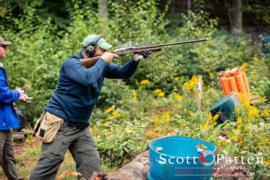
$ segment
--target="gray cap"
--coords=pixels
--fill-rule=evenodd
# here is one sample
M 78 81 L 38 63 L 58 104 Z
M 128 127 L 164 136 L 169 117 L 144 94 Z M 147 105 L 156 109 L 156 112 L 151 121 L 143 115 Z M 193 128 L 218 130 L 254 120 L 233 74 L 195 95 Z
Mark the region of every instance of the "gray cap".
M 82 47 L 86 47 L 90 45 L 92 43 L 97 43 L 97 45 L 101 48 L 106 50 L 111 48 L 112 46 L 112 45 L 106 42 L 105 39 L 98 35 L 92 34 L 94 35 L 89 35 L 85 37 L 82 43 Z M 96 41 L 98 42 L 95 42 Z
M 11 42 L 9 41 L 4 40 L 1 36 L 0 39 L 0 45 L 4 45 L 7 46 L 11 44 Z

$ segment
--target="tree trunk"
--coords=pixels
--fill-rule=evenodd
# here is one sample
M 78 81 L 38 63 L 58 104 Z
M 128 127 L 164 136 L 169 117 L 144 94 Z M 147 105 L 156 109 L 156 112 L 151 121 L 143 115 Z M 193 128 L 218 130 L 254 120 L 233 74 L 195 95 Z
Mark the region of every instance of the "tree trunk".
M 192 0 L 187 0 L 187 13 L 188 17 L 190 17 L 190 13 L 192 4 Z
M 190 11 L 191 10 L 192 0 L 187 0 L 187 10 Z
M 228 12 L 230 24 L 230 30 L 232 34 L 240 34 L 242 31 L 242 0 L 232 0 L 230 4 L 228 6 Z
M 98 14 L 103 17 L 108 18 L 109 13 L 108 12 L 108 0 L 99 0 L 98 5 Z

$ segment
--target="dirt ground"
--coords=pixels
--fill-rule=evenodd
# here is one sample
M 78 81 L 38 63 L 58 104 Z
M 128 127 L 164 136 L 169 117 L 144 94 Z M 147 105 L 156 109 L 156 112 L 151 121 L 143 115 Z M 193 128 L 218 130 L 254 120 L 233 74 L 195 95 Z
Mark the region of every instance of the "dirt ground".
M 19 176 L 24 178 L 24 180 L 25 180 L 29 179 L 29 175 L 31 171 L 35 165 L 38 159 L 40 154 L 41 142 L 36 138 L 29 134 L 25 140 L 26 141 L 14 141 L 13 144 L 13 148 L 16 160 L 16 165 L 17 171 Z M 71 152 L 66 153 L 66 154 L 64 162 L 61 165 L 58 171 L 58 173 L 56 179 L 59 180 L 77 180 L 76 175 L 76 168 L 75 163 L 70 153 Z M 111 169 L 107 167 L 108 166 L 102 164 L 101 166 L 105 173 L 111 171 Z M 7 180 L 7 179 L 3 173 L 3 171 L 1 167 L 0 170 L 0 180 Z

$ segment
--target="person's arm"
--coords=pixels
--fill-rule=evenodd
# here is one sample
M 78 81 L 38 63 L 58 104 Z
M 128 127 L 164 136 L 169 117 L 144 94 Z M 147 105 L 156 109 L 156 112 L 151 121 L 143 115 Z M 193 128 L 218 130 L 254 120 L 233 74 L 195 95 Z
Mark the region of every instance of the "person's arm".
M 6 82 L 4 74 L 2 70 L 0 70 L 0 104 L 10 104 L 16 101 L 20 98 L 20 94 L 19 92 L 15 90 L 11 90 L 10 88 L 6 86 Z
M 127 63 L 123 65 L 117 65 L 112 63 L 108 64 L 108 66 L 105 73 L 105 77 L 108 78 L 114 78 L 127 79 L 131 77 L 134 73 L 135 72 L 139 62 L 136 62 L 132 59 Z
M 123 65 L 116 65 L 112 63 L 108 64 L 108 67 L 105 72 L 105 77 L 108 78 L 116 78 L 127 79 L 131 77 L 134 73 L 140 61 L 141 60 L 148 57 L 151 53 L 151 52 L 147 50 L 143 50 L 139 53 L 134 54 L 133 59 L 131 60 L 127 63 Z
M 105 61 L 101 58 L 95 63 L 95 65 L 90 68 L 86 68 L 76 59 L 71 59 L 67 59 L 64 63 L 63 66 L 65 74 L 71 79 L 77 82 L 86 86 L 88 86 L 96 82 L 103 75 L 106 65 Z

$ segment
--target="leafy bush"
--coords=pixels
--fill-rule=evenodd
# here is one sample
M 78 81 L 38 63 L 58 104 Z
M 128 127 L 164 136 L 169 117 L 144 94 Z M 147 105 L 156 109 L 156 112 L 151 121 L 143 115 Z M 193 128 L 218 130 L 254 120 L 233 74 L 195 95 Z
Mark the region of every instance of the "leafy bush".
M 164 48 L 163 52 L 156 53 L 140 63 L 138 70 L 130 80 L 106 80 L 95 110 L 91 117 L 91 125 L 103 161 L 110 166 L 118 166 L 126 162 L 136 154 L 146 149 L 150 140 L 168 135 L 183 135 L 201 138 L 214 143 L 220 147 L 219 151 L 231 155 L 237 155 L 241 153 L 255 153 L 259 151 L 269 153 L 269 144 L 266 140 L 270 132 L 267 125 L 262 126 L 259 121 L 269 124 L 269 104 L 264 103 L 269 100 L 269 60 L 260 56 L 250 45 L 250 36 L 246 34 L 236 37 L 217 29 L 218 20 L 210 19 L 205 13 L 191 14 L 187 17 L 183 15 L 180 19 L 182 23 L 173 29 L 168 29 L 169 23 L 165 16 L 165 12 L 161 12 L 156 1 L 152 0 L 147 1 L 141 0 L 135 2 L 125 1 L 124 5 L 118 1 L 110 2 L 110 19 L 104 19 L 96 15 L 96 0 L 84 2 L 70 1 L 68 7 L 70 19 L 66 25 L 59 27 L 54 19 L 39 17 L 36 9 L 27 5 L 22 17 L 14 19 L 6 13 L 10 25 L 0 26 L 0 32 L 6 38 L 13 42 L 9 50 L 9 55 L 4 64 L 8 72 L 12 88 L 23 87 L 27 93 L 34 97 L 32 104 L 20 105 L 25 111 L 31 123 L 40 115 L 55 88 L 60 68 L 65 58 L 79 51 L 81 42 L 84 36 L 94 33 L 105 35 L 105 38 L 115 46 L 127 45 L 131 42 L 135 45 L 151 44 L 206 37 L 210 38 L 207 42 Z M 237 122 L 227 122 L 223 125 L 216 125 L 215 118 L 207 115 L 211 105 L 223 96 L 219 84 L 218 73 L 224 69 L 245 66 L 252 93 L 258 97 L 260 103 L 254 107 L 248 106 L 242 108 L 243 112 Z M 203 99 L 200 112 L 197 105 L 198 93 L 196 89 L 198 74 L 203 76 Z M 226 131 L 229 138 L 228 142 L 220 137 L 221 131 Z M 115 59 L 115 63 L 123 63 L 127 61 L 128 57 Z M 249 112 L 255 113 L 252 118 L 248 117 Z M 253 128 L 257 129 L 254 133 L 250 132 Z M 269 164 L 263 165 L 269 168 Z

